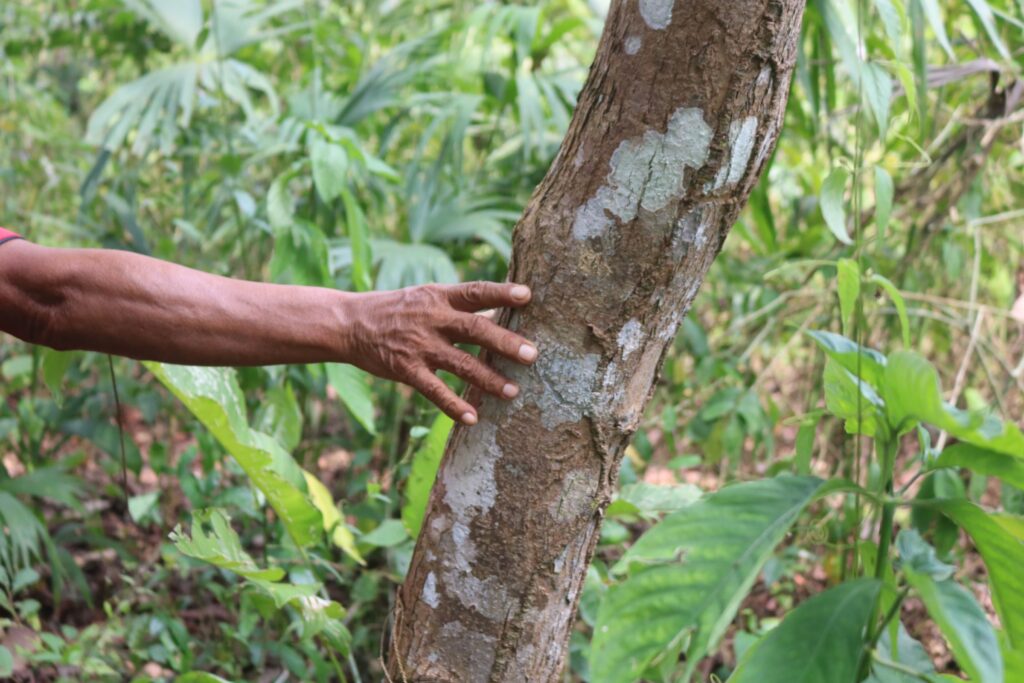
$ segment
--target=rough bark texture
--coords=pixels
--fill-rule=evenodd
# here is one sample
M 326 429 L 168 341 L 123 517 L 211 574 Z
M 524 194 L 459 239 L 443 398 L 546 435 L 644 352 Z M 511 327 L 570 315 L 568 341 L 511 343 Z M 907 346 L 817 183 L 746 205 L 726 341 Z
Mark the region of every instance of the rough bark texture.
M 613 2 L 598 51 L 561 150 L 516 227 L 510 279 L 531 285 L 535 300 L 524 312 L 506 316 L 505 323 L 539 344 L 540 358 L 532 369 L 498 363 L 523 389 L 512 403 L 480 397 L 480 425 L 470 428 L 457 427 L 449 441 L 410 568 L 396 604 L 388 670 L 392 680 L 453 683 L 557 681 L 562 670 L 581 586 L 598 537 L 603 512 L 612 495 L 621 455 L 650 395 L 668 345 L 773 149 L 782 122 L 796 51 L 804 0 L 621 0 Z

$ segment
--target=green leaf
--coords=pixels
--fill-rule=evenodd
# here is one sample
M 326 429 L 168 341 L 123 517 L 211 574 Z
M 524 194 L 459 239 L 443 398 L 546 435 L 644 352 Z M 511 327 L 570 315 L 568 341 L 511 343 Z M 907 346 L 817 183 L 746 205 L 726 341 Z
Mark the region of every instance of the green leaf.
M 345 524 L 343 517 L 326 486 L 310 472 L 304 471 L 307 488 L 311 500 L 320 512 L 323 519 L 324 529 L 330 536 L 334 544 L 344 552 L 362 565 L 367 564 L 357 548 L 354 534 Z
M 328 382 L 334 389 L 352 417 L 372 435 L 377 434 L 374 420 L 373 394 L 369 382 L 368 374 L 356 367 L 345 364 L 327 364 L 327 370 Z
M 1024 489 L 1024 459 L 1016 458 L 984 448 L 961 442 L 948 447 L 944 450 L 940 456 L 928 465 L 930 469 L 957 467 L 965 468 L 982 475 L 996 477 L 1005 482 L 1020 489 Z
M 264 494 L 298 547 L 307 547 L 317 542 L 322 535 L 322 517 L 304 493 L 305 481 L 301 469 L 273 437 L 254 430 L 249 426 L 243 397 L 233 370 L 221 368 L 189 367 L 146 362 L 145 366 L 185 405 L 236 460 L 256 487 Z
M 923 539 L 915 529 L 904 529 L 899 534 L 896 544 L 901 563 L 904 568 L 929 577 L 937 581 L 945 581 L 953 576 L 955 567 L 939 560 L 935 549 Z
M 280 580 L 286 574 L 281 568 L 260 569 L 250 555 L 243 550 L 239 536 L 230 525 L 230 517 L 221 509 L 196 510 L 192 515 L 193 521 L 190 537 L 183 531 L 180 525 L 170 534 L 170 539 L 182 554 L 217 566 L 249 579 L 256 579 L 270 582 Z
M 216 675 L 204 672 L 190 672 L 179 676 L 175 679 L 175 683 L 233 683 L 233 682 Z
M 892 79 L 884 67 L 875 63 L 863 63 L 861 70 L 862 94 L 869 108 L 874 116 L 880 132 L 880 137 L 884 140 L 887 131 L 893 87 Z
M 901 3 L 898 9 L 893 0 L 874 0 L 874 3 L 881 19 L 888 39 L 894 54 L 898 54 L 900 45 L 904 35 L 902 18 L 903 8 L 900 0 L 894 0 Z
M 857 300 L 861 290 L 859 265 L 853 260 L 844 258 L 837 261 L 837 286 L 840 303 L 841 320 L 845 334 L 850 334 L 853 326 Z
M 344 149 L 341 145 L 326 141 L 321 136 L 312 136 L 310 146 L 310 155 L 314 182 L 318 193 L 323 201 L 328 204 L 341 195 L 345 188 L 348 163 L 348 158 Z
M 913 421 L 919 420 L 944 430 L 963 441 L 1018 458 L 1024 458 L 1024 435 L 1015 424 L 1001 421 L 993 416 L 984 412 L 968 412 L 957 409 L 943 402 L 937 370 L 925 359 L 913 351 L 900 351 L 890 355 L 885 370 L 884 389 L 890 424 L 903 433 Z
M 65 375 L 75 357 L 75 353 L 58 351 L 46 347 L 42 352 L 42 359 L 41 364 L 44 381 L 58 406 L 63 404 L 62 382 Z
M 392 547 L 398 545 L 410 537 L 402 521 L 397 519 L 386 519 L 378 527 L 360 538 L 360 542 L 369 544 L 378 547 Z
M 891 176 L 882 166 L 875 166 L 875 221 L 880 239 L 884 238 L 890 219 L 893 206 L 894 190 L 894 184 Z
M 13 656 L 6 646 L 0 645 L 0 677 L 8 677 L 13 676 L 14 666 Z
M 720 639 L 767 559 L 823 482 L 815 477 L 785 477 L 730 485 L 670 515 L 646 532 L 615 567 L 617 573 L 629 569 L 628 579 L 610 589 L 601 603 L 589 657 L 593 683 L 625 683 L 636 680 L 647 667 L 663 656 L 673 657 L 688 634 L 686 680 L 702 656 Z
M 824 181 L 820 196 L 820 203 L 822 214 L 829 229 L 838 240 L 844 244 L 849 245 L 853 244 L 846 227 L 846 214 L 844 196 L 849 177 L 848 172 L 842 168 L 835 168 Z
M 939 43 L 947 54 L 950 60 L 955 60 L 952 48 L 947 34 L 938 0 L 917 0 L 923 10 L 926 17 L 934 32 Z
M 355 198 L 347 189 L 343 189 L 341 194 L 345 208 L 347 229 L 351 246 L 352 258 L 352 274 L 353 282 L 358 291 L 369 291 L 373 289 L 373 284 L 371 271 L 372 263 L 372 256 L 369 237 L 369 229 L 364 213 Z
M 1003 681 L 1003 663 L 995 631 L 984 612 L 970 592 L 951 579 L 939 581 L 924 573 L 919 573 L 908 567 L 903 570 L 909 584 L 914 588 L 948 641 L 960 667 L 975 681 Z
M 859 663 L 866 631 L 872 616 L 882 584 L 874 579 L 858 579 L 846 582 L 810 598 L 785 617 L 781 624 L 750 648 L 729 679 L 731 683 L 857 683 L 859 672 Z
M 142 523 L 151 513 L 157 505 L 161 491 L 158 490 L 134 496 L 128 499 L 128 508 L 131 519 L 137 523 Z
M 256 429 L 273 437 L 279 442 L 286 451 L 291 452 L 295 450 L 301 441 L 303 420 L 302 414 L 291 386 L 287 385 L 272 387 L 265 395 L 255 419 Z
M 967 0 L 977 15 L 983 26 L 993 43 L 1004 59 L 1008 60 L 1012 59 L 1011 54 L 1002 40 L 995 25 L 995 19 L 991 8 L 986 0 Z
M 411 537 L 416 538 L 420 532 L 429 498 L 444 451 L 447 440 L 454 423 L 452 419 L 443 414 L 439 414 L 419 448 L 413 456 L 410 474 L 407 480 L 404 493 L 405 501 L 401 512 L 402 520 Z
M 643 482 L 638 482 L 623 486 L 615 499 L 606 510 L 606 516 L 614 516 L 626 514 L 654 517 L 662 514 L 675 512 L 689 506 L 701 498 L 702 492 L 699 488 L 691 484 L 671 485 L 656 485 Z
M 990 579 L 993 604 L 1005 631 L 1006 637 L 1013 650 L 1024 650 L 1024 572 L 1020 572 L 1024 564 L 1024 542 L 1010 533 L 998 522 L 974 504 L 962 499 L 940 501 L 936 503 L 939 509 L 968 533 L 974 542 L 985 563 Z
M 901 327 L 902 340 L 904 347 L 910 348 L 910 325 L 906 305 L 902 295 L 897 287 L 889 280 L 883 276 L 877 273 L 872 275 L 871 281 L 882 287 L 887 293 L 892 300 L 898 315 Z
M 826 407 L 830 413 L 844 420 L 847 433 L 881 437 L 886 435 L 888 430 L 884 414 L 884 403 L 875 390 L 867 383 L 861 380 L 830 357 L 826 362 L 824 372 L 824 387 Z
M 829 357 L 855 376 L 859 375 L 862 380 L 873 387 L 877 388 L 881 386 L 887 360 L 884 355 L 873 349 L 861 346 L 846 337 L 830 332 L 813 330 L 805 333 L 819 344 Z

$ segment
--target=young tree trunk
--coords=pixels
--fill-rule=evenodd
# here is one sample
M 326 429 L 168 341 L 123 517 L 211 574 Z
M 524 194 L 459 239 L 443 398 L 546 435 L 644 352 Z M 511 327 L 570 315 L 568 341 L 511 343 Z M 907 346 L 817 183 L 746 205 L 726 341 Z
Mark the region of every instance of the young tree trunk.
M 533 304 L 503 321 L 539 344 L 540 358 L 530 369 L 497 362 L 522 388 L 513 403 L 478 396 L 480 423 L 472 428 L 456 427 L 449 441 L 406 580 L 398 595 L 387 670 L 393 681 L 476 683 L 557 681 L 563 666 L 581 587 L 597 540 L 603 512 L 614 491 L 621 456 L 648 400 L 668 345 L 773 150 L 781 126 L 796 52 L 804 0 L 616 0 L 612 4 L 596 57 L 560 152 L 515 229 L 510 279 L 533 287 Z

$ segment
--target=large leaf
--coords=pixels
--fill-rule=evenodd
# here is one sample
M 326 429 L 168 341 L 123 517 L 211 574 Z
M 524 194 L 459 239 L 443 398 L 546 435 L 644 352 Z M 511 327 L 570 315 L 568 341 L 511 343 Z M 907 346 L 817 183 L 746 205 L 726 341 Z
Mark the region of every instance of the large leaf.
M 440 413 L 413 457 L 411 469 L 405 488 L 405 500 L 401 513 L 402 521 L 411 537 L 416 538 L 421 528 L 429 498 L 444 451 L 447 440 L 454 423 L 452 419 Z
M 984 612 L 970 592 L 952 579 L 937 581 L 926 573 L 919 573 L 908 567 L 903 571 L 909 583 L 914 588 L 948 641 L 959 665 L 975 681 L 1003 682 L 1003 663 L 995 631 Z
M 1024 564 L 1024 541 L 1012 534 L 994 518 L 972 503 L 962 499 L 938 501 L 939 509 L 967 532 L 973 540 L 984 561 L 990 577 L 993 603 L 1005 631 L 1006 637 L 1012 649 L 1024 651 L 1024 572 L 1020 571 Z
M 902 432 L 907 430 L 917 420 L 923 421 L 946 431 L 958 438 L 978 446 L 1019 458 L 1024 458 L 1024 435 L 1015 424 L 1003 422 L 991 415 L 981 412 L 967 412 L 955 408 L 943 402 L 937 370 L 925 359 L 913 351 L 899 351 L 889 355 L 885 371 L 883 394 L 886 400 L 890 425 Z
M 859 662 L 865 643 L 865 633 L 873 613 L 882 583 L 873 579 L 856 579 L 842 584 L 810 598 L 787 616 L 782 623 L 751 647 L 729 679 L 730 683 L 855 683 L 859 680 Z
M 722 635 L 759 572 L 799 514 L 824 483 L 814 477 L 782 477 L 728 486 L 665 518 L 641 537 L 616 566 L 616 571 L 630 570 L 630 578 L 609 590 L 600 607 L 589 660 L 594 683 L 624 683 L 636 680 L 648 665 L 664 654 L 672 657 L 686 635 L 691 636 L 687 652 L 687 679 L 700 659 Z
M 314 543 L 322 536 L 322 516 L 306 495 L 302 470 L 272 437 L 254 430 L 249 426 L 243 397 L 233 369 L 178 366 L 148 362 L 144 365 L 188 408 L 236 460 L 254 484 L 265 496 L 297 545 L 303 548 Z
M 888 433 L 884 412 L 884 403 L 873 388 L 866 382 L 856 378 L 855 374 L 843 367 L 830 357 L 826 362 L 824 373 L 824 385 L 826 408 L 834 415 L 843 419 L 847 433 L 881 437 Z
M 966 443 L 961 442 L 946 448 L 939 457 L 929 464 L 930 468 L 935 469 L 951 467 L 962 467 L 985 476 L 993 476 L 1018 488 L 1024 489 L 1024 459 L 1016 458 Z

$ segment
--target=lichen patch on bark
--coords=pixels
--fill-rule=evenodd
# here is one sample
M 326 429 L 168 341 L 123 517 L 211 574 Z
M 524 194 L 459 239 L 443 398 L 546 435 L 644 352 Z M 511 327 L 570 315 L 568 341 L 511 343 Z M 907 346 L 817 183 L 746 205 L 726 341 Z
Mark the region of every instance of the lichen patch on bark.
M 622 141 L 613 154 L 609 163 L 610 170 L 603 186 L 577 210 L 572 231 L 574 238 L 582 240 L 603 235 L 612 227 L 615 217 L 623 224 L 629 223 L 636 218 L 640 209 L 653 213 L 659 211 L 684 195 L 687 189 L 686 178 L 687 170 L 699 169 L 707 160 L 713 132 L 704 119 L 703 110 L 696 108 L 683 107 L 676 110 L 669 119 L 665 132 L 649 130 L 639 137 Z
M 639 0 L 639 10 L 642 17 L 646 24 L 651 28 L 657 30 L 665 29 L 670 25 L 672 16 L 672 7 L 675 0 Z

